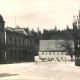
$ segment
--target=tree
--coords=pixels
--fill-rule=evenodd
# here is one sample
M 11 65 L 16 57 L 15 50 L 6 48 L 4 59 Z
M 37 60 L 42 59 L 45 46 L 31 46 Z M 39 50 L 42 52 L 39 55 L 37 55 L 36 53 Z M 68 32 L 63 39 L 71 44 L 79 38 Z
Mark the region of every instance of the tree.
M 55 24 L 55 31 L 57 31 L 57 28 Z
M 67 24 L 67 30 L 69 30 L 69 26 Z
M 61 43 L 61 46 L 65 48 L 65 52 L 66 50 L 69 56 L 70 54 L 71 60 L 73 60 L 74 50 L 74 44 L 73 40 L 69 40 L 65 39 L 63 43 Z
M 27 26 L 26 30 L 29 31 L 29 28 Z
M 39 38 L 38 33 L 34 31 L 34 28 L 33 30 L 32 28 L 31 33 L 34 37 L 36 45 L 37 44 L 39 44 Z

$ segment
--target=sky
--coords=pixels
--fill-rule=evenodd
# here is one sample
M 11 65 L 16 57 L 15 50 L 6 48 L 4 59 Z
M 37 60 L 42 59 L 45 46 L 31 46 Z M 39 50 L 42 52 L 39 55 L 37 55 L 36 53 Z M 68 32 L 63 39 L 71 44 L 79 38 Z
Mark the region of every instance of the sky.
M 16 25 L 20 26 L 21 28 L 24 27 L 24 28 L 29 27 L 29 29 L 32 29 L 37 30 L 38 26 L 41 31 L 44 29 L 53 29 L 55 28 L 55 24 L 57 28 L 61 30 L 64 29 L 66 29 L 67 24 L 70 27 L 68 28 L 72 28 L 73 16 L 76 15 L 74 16 L 78 15 L 79 5 L 80 7 L 80 1 L 78 0 L 0 0 L 0 14 L 2 15 L 5 22 L 5 27 L 13 27 L 14 29 L 15 25 L 15 21 L 16 21 Z

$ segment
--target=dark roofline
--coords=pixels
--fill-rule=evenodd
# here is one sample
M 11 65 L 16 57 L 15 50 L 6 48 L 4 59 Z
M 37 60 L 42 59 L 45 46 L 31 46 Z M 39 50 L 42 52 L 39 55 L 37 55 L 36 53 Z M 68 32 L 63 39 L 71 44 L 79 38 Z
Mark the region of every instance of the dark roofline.
M 13 28 L 9 28 L 13 30 L 14 31 L 9 30 L 6 28 L 4 28 L 4 32 L 8 32 L 6 31 L 16 34 L 18 34 L 26 36 L 34 36 L 32 35 L 26 35 L 22 33 L 20 33 L 16 31 L 15 32 Z

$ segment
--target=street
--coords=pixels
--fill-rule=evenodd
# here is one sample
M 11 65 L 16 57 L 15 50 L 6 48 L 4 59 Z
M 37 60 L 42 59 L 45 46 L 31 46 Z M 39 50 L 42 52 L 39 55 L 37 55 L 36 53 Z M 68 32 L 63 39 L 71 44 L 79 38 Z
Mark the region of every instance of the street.
M 37 64 L 34 62 L 27 62 L 29 63 L 25 62 L 27 63 L 21 63 L 7 64 L 0 64 L 0 80 L 9 80 L 7 79 L 12 80 L 12 79 L 27 80 L 72 80 L 70 79 L 75 80 L 80 80 L 80 67 L 75 66 L 75 63 L 73 62 L 37 62 Z

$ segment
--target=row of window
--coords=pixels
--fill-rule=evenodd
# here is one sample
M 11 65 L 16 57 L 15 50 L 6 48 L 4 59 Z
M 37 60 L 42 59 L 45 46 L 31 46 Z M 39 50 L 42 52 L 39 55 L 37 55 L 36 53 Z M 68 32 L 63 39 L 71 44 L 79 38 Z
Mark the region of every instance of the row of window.
M 63 54 L 67 54 L 64 52 L 41 52 L 38 54 L 58 54 L 56 55 L 60 54 L 58 55 Z
M 34 45 L 34 41 L 31 39 L 26 39 L 20 38 L 8 37 L 8 45 L 14 45 L 23 46 L 27 46 Z
M 19 49 L 15 50 L 8 50 L 8 53 L 11 53 L 9 54 L 14 53 L 27 53 L 27 51 L 26 50 L 22 50 Z

